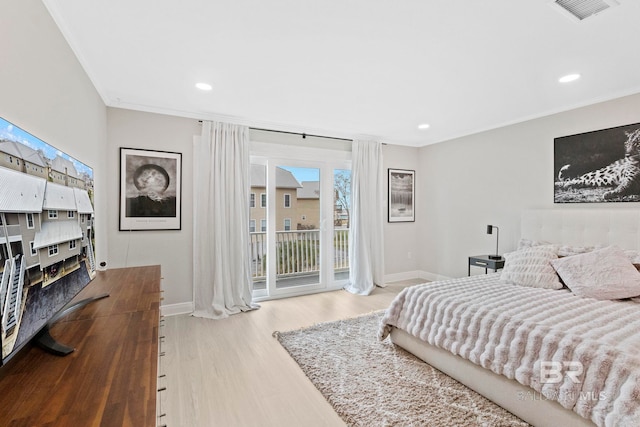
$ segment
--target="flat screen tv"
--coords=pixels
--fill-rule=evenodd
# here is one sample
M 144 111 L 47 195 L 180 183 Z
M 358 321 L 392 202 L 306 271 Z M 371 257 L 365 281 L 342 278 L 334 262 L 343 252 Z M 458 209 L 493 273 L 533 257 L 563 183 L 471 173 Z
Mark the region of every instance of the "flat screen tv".
M 48 336 L 48 326 L 80 291 L 95 277 L 94 238 L 94 211 L 93 207 L 94 185 L 92 168 L 55 148 L 6 120 L 0 117 L 0 341 L 2 348 L 0 364 L 4 364 L 34 337 Z

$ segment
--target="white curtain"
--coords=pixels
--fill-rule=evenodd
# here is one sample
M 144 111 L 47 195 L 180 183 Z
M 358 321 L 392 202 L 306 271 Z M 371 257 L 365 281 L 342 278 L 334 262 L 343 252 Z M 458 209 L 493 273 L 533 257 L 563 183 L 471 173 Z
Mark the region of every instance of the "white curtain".
M 352 148 L 352 220 L 349 232 L 349 249 L 350 271 L 349 284 L 344 288 L 349 292 L 360 295 L 369 295 L 377 285 L 384 286 L 384 246 L 383 242 L 384 202 L 384 182 L 382 162 L 382 144 L 377 142 L 354 140 Z
M 232 314 L 257 308 L 252 302 L 250 257 L 248 253 L 249 243 L 249 154 L 248 127 L 231 124 L 203 121 L 201 139 L 194 144 L 194 301 L 194 316 L 212 318 L 225 318 Z

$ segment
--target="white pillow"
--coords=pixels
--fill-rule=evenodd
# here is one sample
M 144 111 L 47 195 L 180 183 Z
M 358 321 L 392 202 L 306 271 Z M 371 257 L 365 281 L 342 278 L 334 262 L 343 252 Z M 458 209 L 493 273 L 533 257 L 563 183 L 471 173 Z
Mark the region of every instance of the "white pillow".
M 583 254 L 553 260 L 551 263 L 569 289 L 576 295 L 603 300 L 623 299 L 640 296 L 640 274 L 622 250 L 614 246 L 604 248 Z
M 591 252 L 597 249 L 602 248 L 602 246 L 585 246 L 563 245 L 559 245 L 558 250 L 558 257 L 563 257 L 572 256 L 585 253 Z
M 523 286 L 550 289 L 561 289 L 563 286 L 556 272 L 549 262 L 557 258 L 557 247 L 554 245 L 542 245 L 540 246 L 535 246 L 504 254 L 505 264 L 501 274 L 501 280 L 506 283 L 510 283 Z
M 548 241 L 540 240 L 534 240 L 525 238 L 521 238 L 518 243 L 517 250 L 520 250 L 536 246 L 547 245 L 552 245 L 552 243 Z
M 640 264 L 640 251 L 630 250 L 624 250 L 624 252 L 628 259 L 634 264 Z
M 544 245 L 553 245 L 557 247 L 558 251 L 558 257 L 570 256 L 583 253 L 590 252 L 596 249 L 602 248 L 602 246 L 580 246 L 561 244 L 556 244 L 548 241 L 540 240 L 534 240 L 523 238 L 522 237 L 518 243 L 518 250 L 526 248 Z

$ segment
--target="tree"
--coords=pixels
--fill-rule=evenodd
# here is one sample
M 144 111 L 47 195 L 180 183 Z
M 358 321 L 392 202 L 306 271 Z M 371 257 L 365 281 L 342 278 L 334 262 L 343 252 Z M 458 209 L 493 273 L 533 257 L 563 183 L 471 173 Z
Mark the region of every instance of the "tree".
M 338 170 L 334 175 L 335 211 L 346 212 L 346 225 L 348 229 L 350 225 L 350 213 L 351 191 L 351 170 Z M 334 225 L 342 225 L 337 215 L 334 221 Z

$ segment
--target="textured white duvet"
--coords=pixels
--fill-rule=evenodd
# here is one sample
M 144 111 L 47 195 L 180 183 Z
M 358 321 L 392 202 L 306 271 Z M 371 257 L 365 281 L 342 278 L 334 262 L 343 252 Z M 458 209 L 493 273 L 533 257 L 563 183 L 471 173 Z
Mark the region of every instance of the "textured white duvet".
M 640 301 L 603 301 L 576 296 L 566 289 L 558 290 L 540 289 L 499 283 L 500 273 L 423 284 L 407 288 L 398 295 L 387 310 L 381 324 L 380 338 L 384 339 L 394 326 L 431 344 L 449 351 L 485 368 L 530 387 L 547 399 L 558 401 L 564 407 L 571 410 L 601 426 L 640 426 Z

